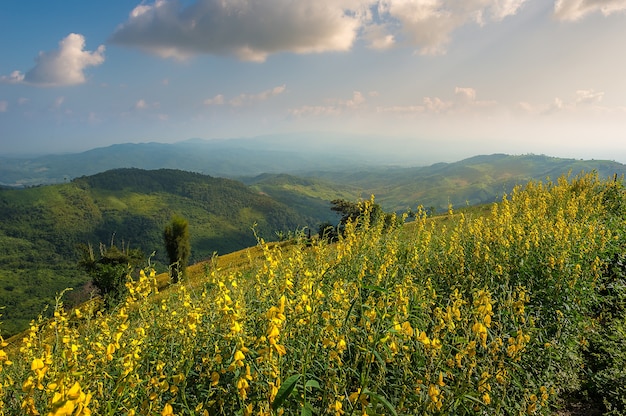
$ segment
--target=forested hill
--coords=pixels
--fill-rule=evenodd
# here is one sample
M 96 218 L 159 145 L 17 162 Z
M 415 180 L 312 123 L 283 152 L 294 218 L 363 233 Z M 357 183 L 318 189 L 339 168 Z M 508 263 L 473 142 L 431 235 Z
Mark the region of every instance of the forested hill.
M 210 257 L 214 251 L 222 254 L 257 244 L 251 227 L 257 223 L 257 232 L 267 239 L 275 239 L 277 231 L 288 232 L 307 225 L 315 227 L 322 219 L 303 215 L 291 208 L 236 181 L 176 170 L 165 169 L 150 171 L 138 169 L 120 169 L 75 179 L 68 183 L 15 190 L 0 189 L 0 304 L 3 323 L 0 330 L 4 336 L 21 329 L 53 300 L 55 294 L 67 287 L 79 288 L 88 278 L 75 267 L 78 259 L 76 246 L 81 243 L 91 243 L 96 249 L 100 243 L 124 245 L 143 250 L 146 255 L 155 252 L 153 259 L 162 269 L 165 262 L 162 234 L 165 225 L 175 213 L 189 220 L 192 250 L 191 262 Z

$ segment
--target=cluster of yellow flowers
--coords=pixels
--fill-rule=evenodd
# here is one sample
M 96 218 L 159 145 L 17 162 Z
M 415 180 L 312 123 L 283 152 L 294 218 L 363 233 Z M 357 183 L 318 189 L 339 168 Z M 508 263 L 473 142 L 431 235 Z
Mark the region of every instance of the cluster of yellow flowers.
M 579 324 L 553 311 L 583 310 L 585 299 L 577 295 L 589 291 L 603 269 L 602 254 L 615 238 L 603 221 L 602 182 L 590 175 L 570 180 L 564 177 L 555 184 L 530 183 L 502 199 L 488 214 L 454 213 L 430 219 L 420 208 L 414 221 L 394 230 L 381 223 L 364 221 L 349 223 L 338 242 L 304 241 L 281 245 L 258 244 L 264 260 L 259 263 L 250 256 L 245 266 L 209 270 L 205 276 L 179 283 L 159 293 L 153 270 L 128 283 L 129 297 L 112 312 L 101 313 L 93 302 L 73 311 L 66 311 L 59 300 L 53 320 L 34 322 L 17 347 L 0 347 L 0 415 L 147 415 L 418 414 L 548 414 L 561 386 L 553 367 L 565 350 L 561 347 L 580 337 Z M 366 202 L 364 219 L 373 204 Z

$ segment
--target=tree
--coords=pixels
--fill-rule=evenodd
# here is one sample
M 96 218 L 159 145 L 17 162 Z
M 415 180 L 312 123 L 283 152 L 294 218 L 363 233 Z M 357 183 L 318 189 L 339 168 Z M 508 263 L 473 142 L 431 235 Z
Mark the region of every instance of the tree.
M 113 306 L 123 299 L 127 293 L 126 282 L 128 274 L 136 267 L 140 265 L 144 259 L 143 253 L 138 249 L 131 249 L 122 245 L 121 249 L 111 243 L 110 247 L 101 243 L 99 247 L 99 256 L 96 255 L 91 244 L 81 244 L 78 248 L 81 255 L 79 262 L 79 266 L 85 270 L 90 276 L 94 284 L 103 298 L 107 307 Z
M 321 224 L 319 228 L 320 237 L 324 237 L 329 241 L 333 241 L 337 239 L 338 235 L 343 234 L 346 224 L 364 219 L 371 225 L 381 222 L 385 230 L 400 226 L 403 220 L 390 213 L 384 212 L 381 206 L 375 203 L 366 201 L 354 202 L 347 201 L 344 199 L 335 199 L 329 202 L 331 205 L 330 210 L 338 213 L 341 217 L 339 224 L 335 227 L 328 223 Z M 364 218 L 366 212 L 368 216 Z
M 191 252 L 191 246 L 187 220 L 179 216 L 174 216 L 170 222 L 165 228 L 163 235 L 166 249 L 170 264 L 170 275 L 173 283 L 178 282 L 179 278 L 185 274 L 187 265 Z

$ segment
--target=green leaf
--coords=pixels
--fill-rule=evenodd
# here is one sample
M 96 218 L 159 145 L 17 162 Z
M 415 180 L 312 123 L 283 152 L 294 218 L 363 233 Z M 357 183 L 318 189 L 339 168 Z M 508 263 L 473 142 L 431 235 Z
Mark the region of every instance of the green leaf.
M 308 402 L 305 402 L 304 406 L 302 407 L 300 415 L 303 416 L 313 416 L 313 410 L 311 406 Z
M 463 397 L 474 402 L 478 404 L 485 405 L 485 403 L 481 400 L 468 394 L 467 394 Z
M 291 394 L 300 378 L 301 374 L 296 374 L 291 376 L 283 383 L 282 383 L 274 400 L 272 403 L 272 409 L 275 411 L 282 406 L 284 402 L 289 396 Z
M 369 390 L 370 389 L 366 389 L 362 392 L 379 402 L 383 404 L 386 409 L 394 416 L 398 416 L 396 411 L 393 405 L 384 397 L 376 393 Z
M 365 285 L 364 284 L 363 289 L 366 289 L 382 293 L 388 293 L 388 290 L 379 286 L 375 285 Z
M 314 380 L 308 380 L 305 385 L 305 388 L 313 388 L 320 389 L 320 385 L 319 385 L 318 381 Z

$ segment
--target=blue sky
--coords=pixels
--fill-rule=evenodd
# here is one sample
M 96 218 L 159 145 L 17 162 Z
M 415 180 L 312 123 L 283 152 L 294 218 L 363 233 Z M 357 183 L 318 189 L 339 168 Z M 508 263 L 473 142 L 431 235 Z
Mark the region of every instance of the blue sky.
M 85 1 L 1 0 L 0 11 L 0 155 L 71 152 L 118 143 L 155 141 L 172 142 L 193 138 L 230 138 L 303 132 L 349 136 L 351 140 L 375 141 L 367 145 L 421 152 L 428 146 L 437 146 L 450 160 L 482 153 L 541 153 L 555 156 L 606 159 L 626 162 L 626 0 L 229 0 Z

